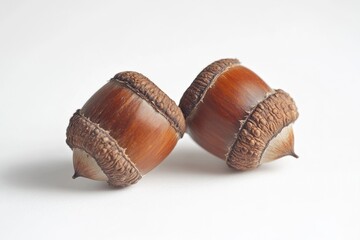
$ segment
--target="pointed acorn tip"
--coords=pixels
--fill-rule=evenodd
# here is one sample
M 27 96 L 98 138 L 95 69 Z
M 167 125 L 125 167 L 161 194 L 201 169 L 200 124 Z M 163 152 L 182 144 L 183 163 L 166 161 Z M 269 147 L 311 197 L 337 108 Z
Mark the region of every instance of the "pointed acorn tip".
M 75 172 L 72 177 L 72 179 L 76 179 L 77 178 L 81 176 L 76 172 Z
M 289 154 L 295 158 L 299 158 L 299 157 L 295 152 L 291 152 L 293 153 Z

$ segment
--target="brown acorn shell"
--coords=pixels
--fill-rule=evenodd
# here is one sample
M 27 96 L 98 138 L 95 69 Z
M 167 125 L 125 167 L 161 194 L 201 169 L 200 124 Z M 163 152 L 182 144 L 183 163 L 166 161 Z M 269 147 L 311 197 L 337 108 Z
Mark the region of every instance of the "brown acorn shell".
M 163 160 L 171 151 L 179 138 L 183 136 L 185 129 L 185 121 L 180 109 L 173 100 L 172 100 L 153 83 L 147 78 L 138 72 L 123 72 L 116 75 L 89 99 L 82 109 L 77 111 L 71 119 L 67 132 L 67 143 L 72 148 L 80 148 L 93 157 L 108 179 L 109 184 L 115 186 L 125 186 L 136 183 L 140 179 L 141 175 L 149 171 Z
M 205 68 L 196 78 L 181 98 L 179 105 L 185 116 L 189 133 L 193 139 L 210 152 L 226 161 L 229 166 L 239 170 L 246 170 L 259 166 L 261 157 L 270 141 L 274 137 L 284 128 L 296 120 L 298 116 L 296 105 L 289 95 L 281 90 L 273 90 L 260 78 L 250 70 L 242 66 L 237 59 L 223 59 L 214 62 Z M 241 79 L 235 78 L 237 73 Z
M 126 86 L 139 96 L 148 102 L 155 110 L 161 114 L 168 120 L 171 125 L 178 133 L 182 137 L 186 129 L 185 120 L 183 116 L 182 112 L 174 101 L 169 97 L 159 88 L 155 84 L 142 74 L 135 72 L 131 71 L 127 71 L 116 74 L 111 81 L 115 81 Z
M 217 77 L 227 69 L 233 66 L 240 65 L 240 61 L 237 59 L 223 59 L 216 61 L 209 65 L 204 69 L 202 70 L 191 84 L 184 93 L 180 101 L 179 105 L 184 115 L 186 120 L 191 113 L 197 106 L 200 102 L 203 97 L 206 93 L 206 92 L 216 80 Z

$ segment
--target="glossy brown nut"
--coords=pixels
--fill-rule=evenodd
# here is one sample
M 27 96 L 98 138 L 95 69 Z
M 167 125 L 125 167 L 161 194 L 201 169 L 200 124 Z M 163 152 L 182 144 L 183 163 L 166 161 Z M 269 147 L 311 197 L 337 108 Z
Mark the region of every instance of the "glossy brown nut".
M 200 73 L 183 95 L 179 105 L 183 112 L 187 123 L 187 131 L 198 144 L 211 153 L 226 161 L 229 166 L 239 170 L 245 170 L 255 168 L 262 163 L 276 159 L 286 155 L 296 156 L 293 150 L 294 140 L 291 124 L 298 118 L 297 108 L 292 98 L 282 90 L 274 90 L 252 71 L 241 65 L 237 59 L 222 59 L 211 64 Z
M 81 176 L 97 180 L 106 180 L 110 185 L 121 187 L 136 183 L 141 177 L 160 163 L 172 150 L 185 131 L 185 122 L 182 112 L 175 102 L 171 99 L 146 77 L 136 72 L 123 72 L 116 75 L 90 98 L 81 109 L 76 111 L 70 121 L 67 131 L 67 143 L 73 151 L 75 173 L 74 177 Z

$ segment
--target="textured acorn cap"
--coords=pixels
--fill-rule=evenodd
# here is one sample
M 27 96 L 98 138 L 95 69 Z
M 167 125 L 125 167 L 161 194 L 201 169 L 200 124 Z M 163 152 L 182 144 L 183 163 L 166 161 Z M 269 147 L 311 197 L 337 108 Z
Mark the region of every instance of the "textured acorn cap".
M 234 138 L 234 142 L 225 157 L 226 162 L 229 166 L 239 170 L 245 170 L 254 168 L 265 162 L 287 155 L 297 156 L 293 151 L 294 139 L 291 124 L 298 118 L 298 114 L 296 106 L 292 98 L 285 92 L 281 90 L 271 90 L 257 105 L 253 106 L 244 119 L 239 119 L 240 123 L 240 127 Z M 229 69 L 241 65 L 238 59 L 221 59 L 207 66 L 196 78 L 185 92 L 180 101 L 179 105 L 184 114 L 186 120 L 192 115 L 204 98 L 208 89 L 210 89 L 220 75 Z
M 298 118 L 298 114 L 296 106 L 292 98 L 285 92 L 281 90 L 275 90 L 275 92 L 270 94 L 262 101 L 252 108 L 249 114 L 245 119 L 240 121 L 241 125 L 234 143 L 230 149 L 226 159 L 227 164 L 235 169 L 244 170 L 255 168 L 263 162 L 267 162 L 287 155 L 298 156 L 293 152 L 294 140 L 292 129 L 290 125 Z M 270 146 L 273 153 L 271 159 L 269 154 L 263 155 Z M 283 141 L 276 141 L 280 139 Z
M 142 177 L 140 172 L 132 161 L 126 154 L 126 150 L 123 146 L 119 146 L 118 142 L 113 138 L 109 130 L 101 128 L 99 124 L 93 122 L 87 117 L 82 114 L 81 110 L 77 110 L 74 114 L 71 119 L 66 133 L 67 137 L 66 141 L 74 153 L 74 165 L 75 171 L 74 178 L 78 176 L 82 176 L 97 180 L 106 180 L 110 185 L 121 187 L 136 183 Z M 185 129 L 185 121 L 181 111 L 173 100 L 172 100 L 153 83 L 147 78 L 140 73 L 132 72 L 122 72 L 114 76 L 110 81 L 114 81 L 125 86 L 141 98 L 148 102 L 153 108 L 157 112 L 165 118 L 177 133 L 179 138 L 183 136 Z
M 74 152 L 74 163 L 75 173 L 73 177 L 82 176 L 97 180 L 107 180 L 110 185 L 123 187 L 137 182 L 142 177 L 140 172 L 125 153 L 124 149 L 118 145 L 117 141 L 104 129 L 97 124 L 93 123 L 78 110 L 77 110 L 70 120 L 70 123 L 67 129 L 67 137 L 66 142 Z M 93 174 L 102 175 L 93 168 L 93 160 L 95 160 L 97 164 L 106 176 L 106 178 L 99 178 Z

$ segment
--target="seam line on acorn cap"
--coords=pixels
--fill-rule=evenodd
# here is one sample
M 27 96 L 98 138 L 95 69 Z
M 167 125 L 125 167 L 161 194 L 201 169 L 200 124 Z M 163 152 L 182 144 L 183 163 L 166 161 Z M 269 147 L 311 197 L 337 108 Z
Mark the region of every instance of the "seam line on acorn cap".
M 240 61 L 237 59 L 220 59 L 210 64 L 201 71 L 185 92 L 181 100 L 180 101 L 180 107 L 183 111 L 186 118 L 186 119 L 190 117 L 194 112 L 194 111 L 203 100 L 207 92 L 213 85 L 216 81 L 219 76 L 226 71 L 231 68 L 234 67 L 241 65 Z M 207 84 L 207 85 L 203 90 L 199 92 L 200 97 L 196 103 L 194 105 L 189 112 L 186 109 L 184 113 L 183 107 L 184 108 L 183 104 L 185 94 L 190 94 L 188 91 L 192 90 L 196 85 L 197 80 L 198 81 L 202 81 L 198 78 L 200 78 L 207 73 L 213 74 L 213 75 Z M 226 61 L 230 61 L 231 62 L 227 63 L 224 64 L 228 64 L 220 71 L 216 73 L 213 73 L 210 69 L 215 66 L 221 64 Z
M 111 80 L 115 81 L 120 84 L 125 86 L 132 91 L 141 98 L 148 102 L 152 107 L 154 110 L 160 114 L 165 117 L 165 118 L 174 129 L 180 137 L 180 139 L 183 135 L 185 131 L 185 124 L 186 123 L 182 124 L 169 116 L 168 115 L 164 109 L 162 109 L 158 106 L 157 105 L 155 100 L 151 99 L 142 92 L 135 88 L 132 84 L 127 81 L 119 79 L 115 77 L 109 80 L 111 81 Z M 164 92 L 164 97 L 165 97 L 172 101 Z M 154 85 L 158 90 L 162 92 L 161 88 L 160 90 L 154 83 Z M 174 103 L 174 107 L 178 108 L 178 106 Z M 180 125 L 184 125 L 183 127 Z M 180 109 L 179 110 L 181 113 Z

